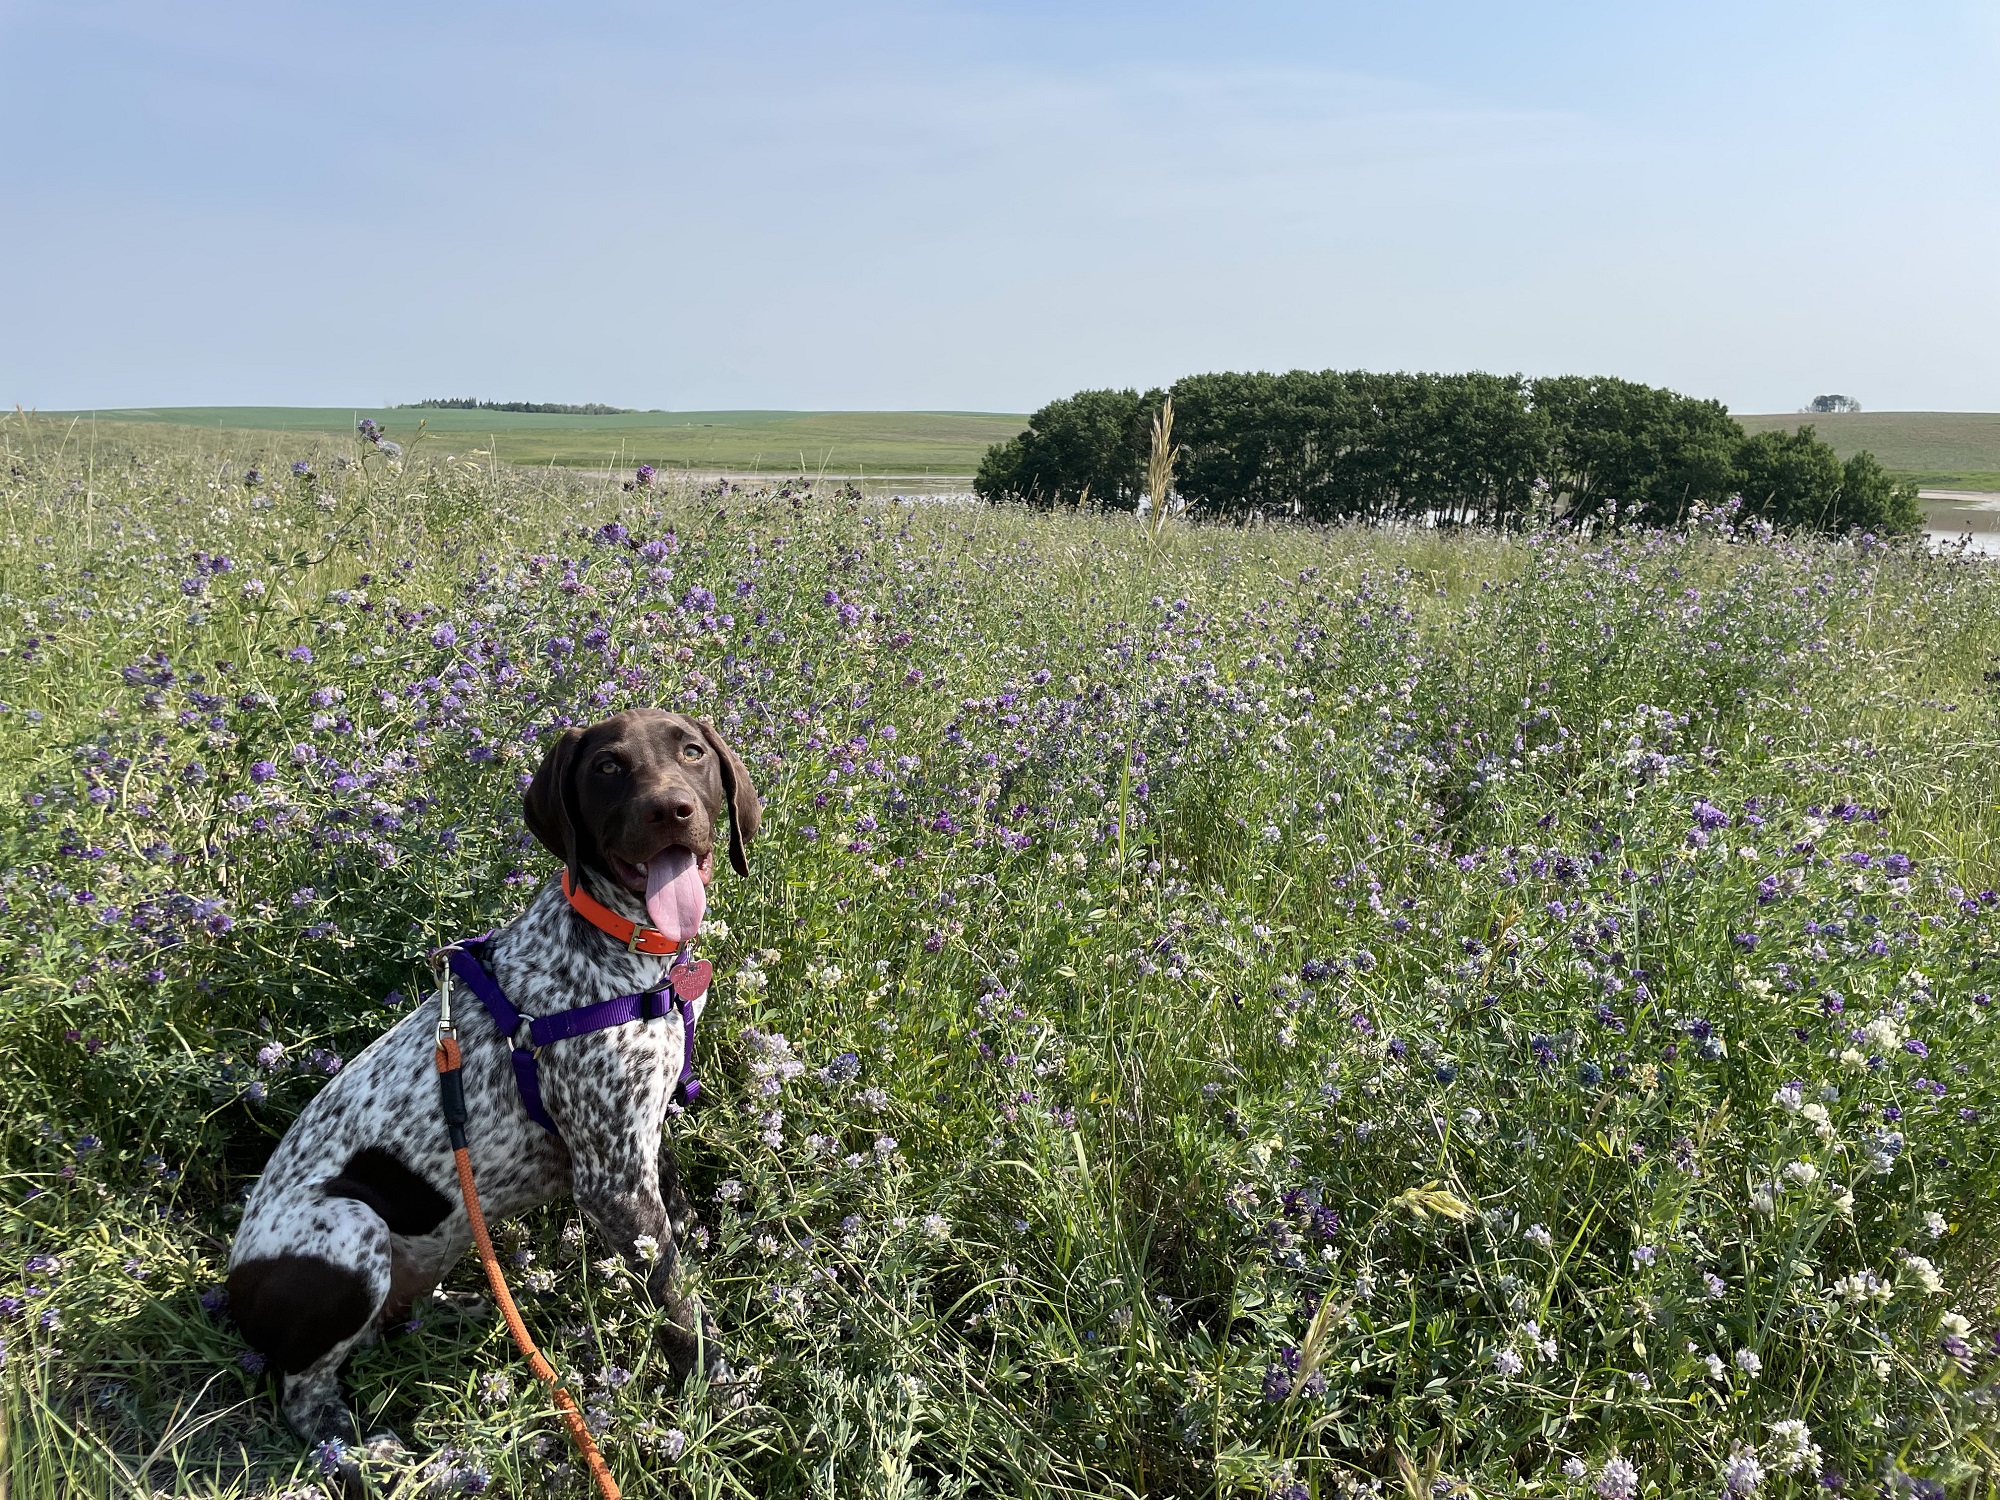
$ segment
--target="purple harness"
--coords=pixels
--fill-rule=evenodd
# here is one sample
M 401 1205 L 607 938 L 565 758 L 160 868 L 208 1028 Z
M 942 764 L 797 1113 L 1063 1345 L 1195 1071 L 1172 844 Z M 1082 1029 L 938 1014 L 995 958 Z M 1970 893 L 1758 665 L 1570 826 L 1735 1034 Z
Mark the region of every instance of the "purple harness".
M 480 957 L 490 938 L 489 934 L 447 951 L 451 971 L 481 1001 L 502 1036 L 509 1040 L 517 1086 L 529 1117 L 546 1131 L 560 1138 L 561 1133 L 543 1106 L 537 1068 L 538 1050 L 552 1043 L 640 1020 L 658 1019 L 678 1011 L 684 1030 L 684 1057 L 677 1091 L 690 1104 L 700 1095 L 700 1084 L 692 1072 L 696 1022 L 694 1003 L 706 989 L 699 990 L 692 996 L 683 995 L 671 982 L 655 990 L 625 995 L 540 1017 L 524 1017 L 508 999 Z M 669 974 L 689 966 L 685 948 L 676 957 Z

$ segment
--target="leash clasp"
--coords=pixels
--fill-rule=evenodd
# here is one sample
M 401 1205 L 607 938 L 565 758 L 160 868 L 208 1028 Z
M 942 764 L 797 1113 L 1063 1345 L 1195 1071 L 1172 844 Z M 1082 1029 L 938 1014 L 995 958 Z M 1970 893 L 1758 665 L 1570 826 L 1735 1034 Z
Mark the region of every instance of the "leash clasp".
M 428 956 L 429 964 L 438 983 L 439 1017 L 435 1034 L 436 1043 L 440 1048 L 449 1038 L 455 1038 L 456 1030 L 451 1008 L 451 981 L 444 972 L 450 953 L 458 949 L 456 944 L 431 950 Z

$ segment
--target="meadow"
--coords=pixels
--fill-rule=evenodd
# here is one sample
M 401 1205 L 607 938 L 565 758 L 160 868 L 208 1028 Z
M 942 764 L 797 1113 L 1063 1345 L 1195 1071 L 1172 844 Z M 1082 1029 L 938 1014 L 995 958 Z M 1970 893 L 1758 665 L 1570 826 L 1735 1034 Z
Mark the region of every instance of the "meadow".
M 458 456 L 481 452 L 513 465 L 542 464 L 598 470 L 647 464 L 663 469 L 753 473 L 970 477 L 988 445 L 1012 437 L 1026 425 L 1025 417 L 989 413 L 734 411 L 708 412 L 642 412 L 603 416 L 405 408 L 200 407 L 69 413 L 48 420 L 79 424 L 72 441 L 87 444 L 89 425 L 118 432 L 132 424 L 204 428 L 251 452 L 285 435 L 308 440 L 346 436 L 364 416 L 380 424 L 394 441 L 409 445 L 422 425 L 432 454 Z
M 2000 572 L 1974 558 L 1736 528 L 1725 511 L 1681 535 L 1196 528 L 955 504 L 893 505 L 801 483 L 693 486 L 383 452 L 347 437 L 134 432 L 80 445 L 62 422 L 0 421 L 0 1025 L 0 1405 L 9 1496 L 311 1496 L 320 1484 L 230 1319 L 221 1271 L 246 1186 L 312 1091 L 426 990 L 428 948 L 512 916 L 551 864 L 520 828 L 519 789 L 557 727 L 652 703 L 706 714 L 745 756 L 767 800 L 749 879 L 716 878 L 705 945 L 719 980 L 699 1044 L 704 1094 L 673 1131 L 702 1217 L 685 1265 L 757 1391 L 738 1411 L 667 1384 L 644 1294 L 566 1206 L 520 1220 L 501 1239 L 527 1319 L 580 1395 L 627 1493 L 642 1496 L 1805 1496 L 1986 1497 L 1995 1488 L 2000 946 Z M 583 1495 L 583 1482 L 466 1260 L 439 1299 L 349 1367 L 359 1419 L 401 1433 L 425 1494 Z

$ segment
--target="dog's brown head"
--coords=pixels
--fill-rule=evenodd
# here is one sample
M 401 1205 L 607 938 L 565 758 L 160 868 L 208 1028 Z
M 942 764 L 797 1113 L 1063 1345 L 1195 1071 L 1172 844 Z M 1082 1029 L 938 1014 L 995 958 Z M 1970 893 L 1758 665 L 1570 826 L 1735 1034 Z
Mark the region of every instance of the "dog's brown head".
M 588 866 L 644 900 L 663 928 L 661 901 L 670 911 L 674 903 L 664 884 L 691 861 L 703 884 L 709 881 L 720 819 L 726 806 L 730 829 L 729 861 L 738 874 L 747 874 L 747 850 L 758 829 L 761 804 L 740 758 L 707 721 L 646 707 L 620 713 L 591 726 L 567 729 L 548 751 L 524 796 L 525 823 L 532 834 L 565 864 L 574 885 Z

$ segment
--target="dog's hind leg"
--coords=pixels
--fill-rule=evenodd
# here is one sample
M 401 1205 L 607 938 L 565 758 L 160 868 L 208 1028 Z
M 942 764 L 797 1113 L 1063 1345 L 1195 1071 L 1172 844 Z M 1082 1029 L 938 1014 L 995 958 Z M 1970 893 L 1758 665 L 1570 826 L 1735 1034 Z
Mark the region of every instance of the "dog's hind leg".
M 293 1232 L 259 1234 L 255 1253 L 234 1264 L 228 1279 L 231 1310 L 245 1336 L 283 1376 L 281 1405 L 289 1425 L 308 1442 L 334 1438 L 353 1443 L 356 1429 L 339 1389 L 338 1369 L 350 1351 L 373 1333 L 391 1285 L 390 1235 L 386 1225 L 367 1206 L 344 1198 L 316 1199 L 284 1228 Z

